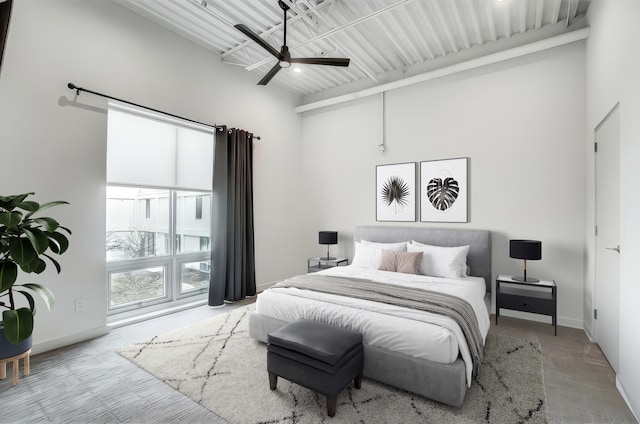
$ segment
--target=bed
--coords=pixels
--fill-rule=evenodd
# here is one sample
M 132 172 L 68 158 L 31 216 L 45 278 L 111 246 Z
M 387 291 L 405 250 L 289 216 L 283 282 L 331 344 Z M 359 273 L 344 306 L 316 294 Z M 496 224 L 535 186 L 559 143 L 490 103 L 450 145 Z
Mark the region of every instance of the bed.
M 364 339 L 364 376 L 452 406 L 460 406 L 470 385 L 477 360 L 470 343 L 465 343 L 463 329 L 450 319 L 431 312 L 359 299 L 313 291 L 289 286 L 288 279 L 261 293 L 256 302 L 256 310 L 249 316 L 249 333 L 252 338 L 266 343 L 268 333 L 301 318 L 318 320 L 362 332 Z M 446 247 L 469 246 L 466 256 L 466 266 L 460 278 L 443 278 L 376 270 L 362 266 L 362 254 L 357 251 L 352 266 L 331 268 L 315 275 L 299 276 L 303 280 L 319 280 L 318 286 L 323 286 L 322 282 L 361 279 L 373 284 L 377 281 L 405 288 L 424 287 L 462 296 L 473 311 L 477 321 L 482 345 L 488 331 L 491 294 L 491 235 L 490 231 L 396 226 L 359 226 L 354 229 L 354 243 L 361 252 L 365 251 L 363 244 L 382 243 L 388 244 L 412 241 L 421 244 Z

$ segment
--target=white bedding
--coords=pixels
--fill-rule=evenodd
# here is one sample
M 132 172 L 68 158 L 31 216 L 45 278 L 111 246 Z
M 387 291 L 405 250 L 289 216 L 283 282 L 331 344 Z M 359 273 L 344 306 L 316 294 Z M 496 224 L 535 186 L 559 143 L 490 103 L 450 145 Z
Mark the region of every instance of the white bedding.
M 288 322 L 294 322 L 300 319 L 311 319 L 349 328 L 363 334 L 364 343 L 370 345 L 445 364 L 449 364 L 455 361 L 460 353 L 466 365 L 467 385 L 471 384 L 472 361 L 464 336 L 458 324 L 450 318 L 435 314 L 381 303 L 291 288 L 271 288 L 261 293 L 256 300 L 256 309 L 258 313 Z M 465 299 L 474 309 L 483 339 L 485 339 L 489 328 L 489 315 L 484 299 L 486 288 L 484 279 L 479 277 L 465 277 L 458 279 L 452 279 L 374 270 L 351 265 L 336 267 L 321 271 L 321 274 L 348 277 L 363 278 L 385 283 L 420 288 L 452 294 Z

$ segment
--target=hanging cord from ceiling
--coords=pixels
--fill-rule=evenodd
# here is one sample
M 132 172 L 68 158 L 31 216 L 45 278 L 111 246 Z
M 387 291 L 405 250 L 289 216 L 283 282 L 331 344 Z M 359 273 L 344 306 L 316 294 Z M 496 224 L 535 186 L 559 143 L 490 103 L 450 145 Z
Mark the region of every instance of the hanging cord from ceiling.
M 381 136 L 381 143 L 377 145 L 378 149 L 383 156 L 386 152 L 386 110 L 385 97 L 386 93 L 383 91 L 381 94 L 381 104 L 382 122 L 381 129 L 382 127 Z
M 91 90 L 80 87 L 71 82 L 67 84 L 68 88 L 76 91 L 76 97 L 81 93 L 79 92 L 84 92 L 113 100 L 140 108 L 145 109 L 168 116 L 189 122 L 208 127 L 218 129 L 227 127 L 214 124 L 210 124 L 198 121 L 178 115 L 135 103 L 130 101 L 124 100 L 116 97 Z M 253 138 L 255 140 L 260 140 L 260 137 L 254 135 Z

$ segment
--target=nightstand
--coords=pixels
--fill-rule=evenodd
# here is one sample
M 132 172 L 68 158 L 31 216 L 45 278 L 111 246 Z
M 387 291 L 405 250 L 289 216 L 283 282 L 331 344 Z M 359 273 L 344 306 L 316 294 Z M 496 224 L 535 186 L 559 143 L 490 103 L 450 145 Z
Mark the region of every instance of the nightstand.
M 313 257 L 308 259 L 308 272 L 311 273 L 338 266 L 344 266 L 348 265 L 348 258 L 341 258 L 337 257 L 332 259 L 328 259 L 321 257 Z
M 552 324 L 554 327 L 554 335 L 557 335 L 557 295 L 556 284 L 554 280 L 541 280 L 537 282 L 525 282 L 514 280 L 511 275 L 497 275 L 496 282 L 496 326 L 498 323 L 500 308 L 546 315 L 552 317 Z M 541 290 L 532 289 L 535 287 L 540 288 Z

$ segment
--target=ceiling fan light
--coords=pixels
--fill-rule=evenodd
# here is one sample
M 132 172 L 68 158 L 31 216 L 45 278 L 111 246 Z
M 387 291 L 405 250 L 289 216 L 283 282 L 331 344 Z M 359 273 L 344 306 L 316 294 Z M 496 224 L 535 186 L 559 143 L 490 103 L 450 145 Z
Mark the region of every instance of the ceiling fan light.
M 280 61 L 279 64 L 281 68 L 289 68 L 291 65 L 291 63 L 283 60 L 284 61 Z

